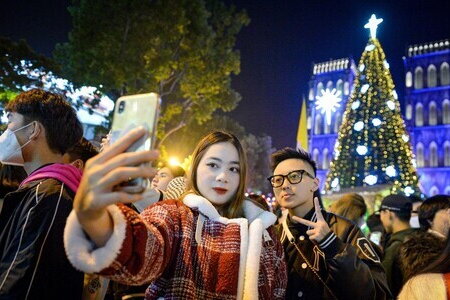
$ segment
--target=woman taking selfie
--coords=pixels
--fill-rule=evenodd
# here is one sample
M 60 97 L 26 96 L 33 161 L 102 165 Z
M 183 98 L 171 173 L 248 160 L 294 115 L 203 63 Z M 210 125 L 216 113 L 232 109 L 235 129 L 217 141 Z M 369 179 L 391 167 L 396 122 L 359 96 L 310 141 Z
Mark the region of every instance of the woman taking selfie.
M 131 144 L 144 134 L 143 128 L 134 130 L 102 153 L 88 161 L 83 178 L 74 202 L 74 209 L 68 219 L 65 231 L 65 244 L 67 255 L 75 267 L 89 273 L 96 272 L 125 284 L 149 284 L 146 294 L 147 299 L 165 298 L 190 299 L 284 299 L 287 278 L 283 250 L 273 231 L 276 218 L 272 213 L 265 211 L 249 201 L 244 201 L 244 193 L 247 163 L 242 147 L 236 137 L 228 133 L 217 131 L 208 135 L 201 140 L 194 151 L 192 164 L 187 185 L 187 192 L 179 200 L 169 200 L 156 203 L 139 214 L 119 203 L 127 203 L 141 200 L 146 195 L 133 195 L 114 190 L 114 186 L 130 178 L 151 176 L 154 171 L 148 167 L 131 167 L 157 158 L 156 152 L 123 153 Z

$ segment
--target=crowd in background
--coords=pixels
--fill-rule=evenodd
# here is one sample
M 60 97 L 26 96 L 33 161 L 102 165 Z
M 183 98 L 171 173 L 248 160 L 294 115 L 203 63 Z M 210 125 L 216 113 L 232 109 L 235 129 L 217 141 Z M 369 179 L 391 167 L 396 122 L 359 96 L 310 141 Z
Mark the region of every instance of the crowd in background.
M 375 211 L 371 211 L 362 195 L 355 193 L 344 194 L 325 210 L 316 173 L 316 166 L 310 155 L 301 149 L 284 148 L 271 155 L 272 174 L 268 179 L 276 199 L 273 208 L 261 195 L 251 194 L 245 197 L 247 164 L 245 153 L 238 139 L 228 132 L 213 131 L 201 140 L 194 151 L 191 170 L 165 164 L 156 169 L 144 163 L 158 159 L 157 151 L 127 153 L 126 149 L 144 134 L 143 128 L 136 128 L 112 145 L 106 138 L 99 149 L 82 137 L 82 129 L 74 110 L 61 96 L 37 88 L 19 95 L 6 106 L 8 113 L 8 127 L 0 138 L 0 299 L 155 299 L 161 298 L 181 299 L 450 299 L 450 195 L 438 195 L 427 198 L 394 194 L 385 196 Z M 148 185 L 143 193 L 131 194 L 119 189 L 119 184 L 140 177 L 146 178 Z

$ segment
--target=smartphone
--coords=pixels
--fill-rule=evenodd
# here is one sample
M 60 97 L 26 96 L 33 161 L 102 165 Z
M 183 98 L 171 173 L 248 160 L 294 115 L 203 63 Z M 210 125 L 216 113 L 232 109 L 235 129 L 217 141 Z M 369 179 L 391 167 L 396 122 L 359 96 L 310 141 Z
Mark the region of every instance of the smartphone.
M 127 149 L 126 152 L 133 152 L 149 150 L 154 147 L 156 136 L 157 123 L 161 104 L 161 99 L 159 95 L 155 93 L 148 93 L 125 96 L 121 97 L 117 100 L 114 112 L 111 133 L 111 145 L 131 130 L 139 126 L 142 126 L 147 129 L 147 134 L 142 137 Z M 116 186 L 114 190 L 121 190 L 130 193 L 142 193 L 146 188 L 149 183 L 147 178 L 135 178 Z

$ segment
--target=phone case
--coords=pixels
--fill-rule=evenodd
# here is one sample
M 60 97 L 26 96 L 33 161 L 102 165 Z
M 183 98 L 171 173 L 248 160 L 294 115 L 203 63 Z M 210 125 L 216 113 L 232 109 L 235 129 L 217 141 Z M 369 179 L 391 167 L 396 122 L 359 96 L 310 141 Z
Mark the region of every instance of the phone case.
M 127 149 L 127 152 L 132 152 L 148 150 L 152 148 L 155 141 L 157 122 L 159 115 L 160 104 L 161 100 L 158 94 L 154 93 L 148 93 L 144 94 L 140 94 L 120 97 L 116 102 L 111 133 L 111 145 L 121 137 L 134 128 L 142 126 L 148 130 L 149 134 L 144 136 Z M 148 180 L 144 178 L 138 178 L 125 182 L 115 188 L 121 190 L 131 193 L 139 193 L 144 191 L 148 183 Z

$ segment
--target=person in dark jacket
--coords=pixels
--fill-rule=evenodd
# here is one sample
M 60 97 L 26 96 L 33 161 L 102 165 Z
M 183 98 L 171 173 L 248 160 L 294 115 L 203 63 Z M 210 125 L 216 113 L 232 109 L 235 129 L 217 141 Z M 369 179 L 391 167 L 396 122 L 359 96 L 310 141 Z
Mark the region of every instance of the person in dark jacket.
M 323 210 L 320 201 L 319 182 L 316 176 L 316 166 L 307 151 L 285 148 L 272 154 L 272 164 L 273 176 L 268 178 L 273 188 L 278 203 L 288 211 L 287 217 L 277 228 L 285 250 L 288 269 L 288 283 L 286 299 L 387 299 L 391 298 L 385 275 L 378 256 L 368 240 L 357 226 L 349 220 Z
M 8 128 L 0 138 L 0 161 L 4 164 L 22 165 L 28 175 L 16 191 L 6 195 L 0 219 L 0 299 L 81 299 L 83 283 L 83 274 L 72 267 L 65 254 L 63 239 L 63 233 L 67 217 L 72 209 L 72 202 L 81 178 L 81 171 L 72 165 L 63 164 L 63 154 L 82 137 L 82 128 L 74 110 L 66 100 L 59 95 L 38 89 L 34 89 L 20 94 L 6 106 L 8 121 Z
M 398 194 L 385 196 L 381 204 L 380 211 L 380 218 L 384 229 L 387 234 L 391 234 L 386 239 L 382 264 L 386 272 L 387 279 L 392 293 L 395 297 L 398 295 L 404 282 L 404 277 L 401 271 L 399 253 L 399 249 L 402 244 L 416 229 L 411 228 L 409 222 L 411 214 L 412 205 L 409 199 L 405 196 Z

